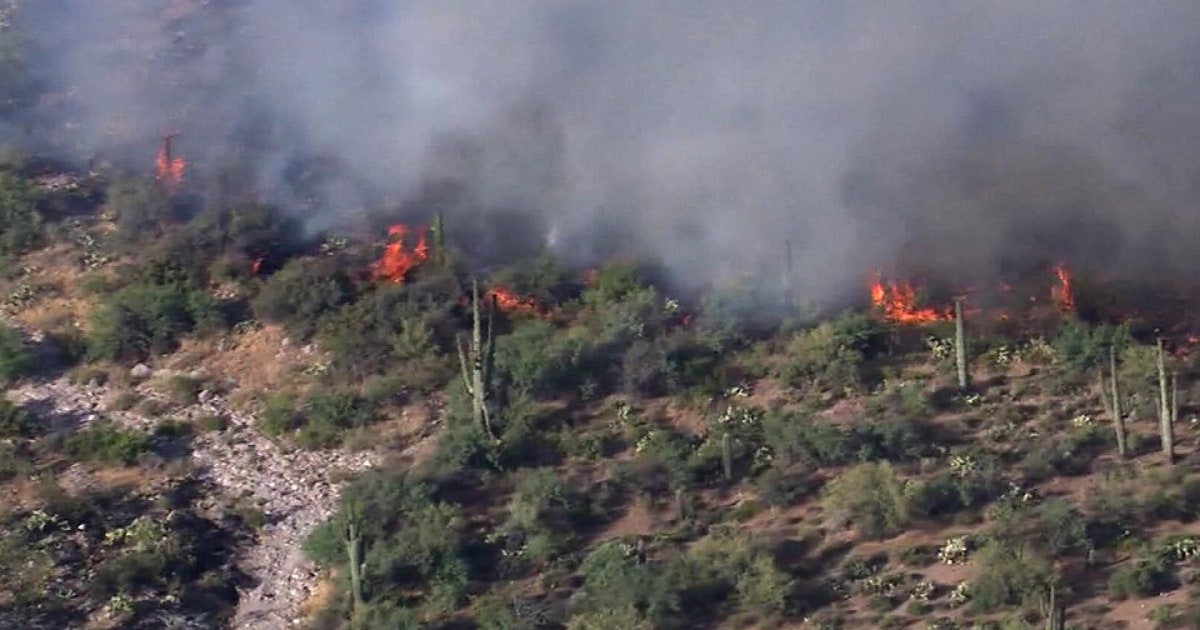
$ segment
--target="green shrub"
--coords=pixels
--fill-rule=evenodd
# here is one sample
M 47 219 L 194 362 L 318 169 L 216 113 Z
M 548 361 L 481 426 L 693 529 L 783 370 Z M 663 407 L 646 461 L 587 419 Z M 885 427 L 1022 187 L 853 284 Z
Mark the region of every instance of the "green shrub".
M 32 183 L 23 177 L 7 171 L 0 170 L 0 256 L 18 255 L 43 243 L 42 218 L 38 208 L 40 195 Z
M 137 460 L 138 456 L 150 450 L 150 441 L 144 433 L 121 428 L 110 422 L 97 422 L 68 436 L 64 443 L 64 451 L 72 458 L 80 461 L 110 464 L 132 464 Z
M 1174 588 L 1177 583 L 1171 569 L 1163 559 L 1155 557 L 1132 560 L 1118 567 L 1111 573 L 1108 583 L 1108 592 L 1110 597 L 1116 600 L 1150 597 Z
M 253 312 L 258 319 L 281 323 L 288 333 L 302 339 L 308 338 L 317 331 L 319 318 L 351 300 L 355 292 L 354 284 L 347 274 L 345 261 L 336 256 L 323 256 L 316 258 L 303 258 L 292 260 L 276 273 L 269 277 L 252 303 Z
M 399 363 L 408 363 L 413 367 L 438 368 L 443 364 L 438 355 L 443 348 L 451 347 L 452 313 L 453 305 L 444 299 L 432 300 L 426 292 L 408 285 L 382 287 L 322 317 L 318 325 L 318 340 L 322 348 L 331 354 L 334 375 L 357 381 L 383 372 Z M 444 379 L 449 373 L 442 368 L 440 374 Z
M 297 439 L 306 448 L 329 448 L 340 444 L 344 435 L 348 430 L 364 426 L 375 418 L 375 408 L 364 399 L 347 393 L 337 392 L 320 392 L 309 395 L 300 408 L 300 427 Z
M 1074 372 L 1083 372 L 1108 363 L 1109 347 L 1115 347 L 1118 352 L 1130 344 L 1131 340 L 1127 326 L 1115 326 L 1105 325 L 1094 327 L 1075 319 L 1063 321 L 1052 343 L 1056 359 Z
M 830 482 L 825 491 L 826 505 L 835 519 L 851 524 L 861 535 L 872 538 L 884 538 L 901 532 L 911 520 L 911 492 L 887 463 L 864 463 L 849 469 Z
M 118 234 L 125 243 L 132 246 L 160 233 L 172 217 L 172 209 L 170 197 L 165 189 L 153 180 L 144 178 L 126 178 L 115 182 L 108 188 L 105 212 L 112 217 L 116 224 Z
M 971 601 L 977 610 L 987 613 L 1009 606 L 1033 605 L 1037 603 L 1057 577 L 1053 568 L 1040 554 L 1018 542 L 1014 545 L 999 541 L 989 542 L 977 555 L 976 560 L 980 569 L 978 576 L 971 584 Z
M 789 385 L 799 388 L 815 388 L 839 394 L 847 390 L 853 390 L 861 387 L 863 378 L 862 369 L 865 361 L 876 349 L 881 333 L 878 325 L 865 316 L 847 313 L 830 322 L 824 322 L 811 329 L 797 333 L 788 344 L 786 349 L 787 357 L 781 369 L 780 375 Z
M 123 288 L 107 299 L 102 307 L 93 315 L 88 336 L 88 354 L 93 358 L 127 362 L 143 360 L 154 354 L 160 354 L 173 350 L 183 335 L 198 329 L 215 329 L 224 325 L 224 317 L 215 301 L 204 289 L 177 282 L 166 284 L 136 284 Z
M 33 367 L 32 356 L 21 332 L 4 324 L 0 324 L 0 383 L 7 381 L 13 381 L 28 374 Z
M 0 394 L 0 439 L 27 438 L 34 436 L 38 428 L 35 419 L 23 409 L 19 407 Z

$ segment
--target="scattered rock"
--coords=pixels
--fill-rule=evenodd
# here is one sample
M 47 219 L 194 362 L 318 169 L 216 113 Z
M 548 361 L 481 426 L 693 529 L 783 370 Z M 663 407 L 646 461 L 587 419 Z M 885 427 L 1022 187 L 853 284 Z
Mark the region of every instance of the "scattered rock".
M 218 415 L 230 419 L 225 432 L 203 432 L 192 441 L 191 464 L 201 480 L 213 482 L 222 492 L 226 507 L 238 497 L 244 497 L 262 509 L 271 525 L 260 530 L 255 545 L 242 553 L 237 564 L 260 583 L 257 587 L 241 592 L 233 626 L 240 629 L 274 629 L 292 626 L 299 618 L 301 606 L 319 580 L 300 547 L 306 536 L 336 511 L 341 484 L 330 484 L 331 472 L 360 472 L 377 464 L 374 453 L 317 452 L 285 450 L 253 429 L 254 416 L 228 408 L 221 397 L 206 389 L 197 398 L 197 404 L 177 408 L 160 418 L 192 423 L 204 417 Z M 8 394 L 18 404 L 34 402 L 49 406 L 51 425 L 76 417 L 81 427 L 105 417 L 126 427 L 152 432 L 161 419 L 144 417 L 134 410 L 124 411 L 115 410 L 103 415 L 94 413 L 113 392 L 106 386 L 84 388 L 64 378 L 48 382 L 27 382 Z M 70 490 L 81 491 L 94 483 L 84 468 L 75 465 L 60 478 Z M 140 363 L 129 374 L 144 382 L 154 371 Z M 154 396 L 149 383 L 141 383 L 134 390 L 144 396 Z
M 144 364 L 139 363 L 130 369 L 130 377 L 136 380 L 144 380 L 150 378 L 153 374 L 153 370 Z

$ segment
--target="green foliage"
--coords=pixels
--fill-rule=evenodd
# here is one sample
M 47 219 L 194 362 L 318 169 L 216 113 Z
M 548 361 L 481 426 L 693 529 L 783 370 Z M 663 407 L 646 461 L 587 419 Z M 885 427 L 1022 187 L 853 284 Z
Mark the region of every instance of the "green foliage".
M 346 432 L 352 429 L 364 426 L 375 419 L 376 409 L 365 399 L 348 393 L 323 391 L 311 394 L 303 403 L 300 410 L 298 440 L 301 445 L 311 449 L 330 448 L 340 444 Z
M 43 242 L 42 217 L 38 208 L 40 196 L 33 184 L 25 178 L 11 172 L 0 170 L 0 256 L 14 255 L 30 250 Z M 0 64 L 3 64 L 3 48 L 0 44 Z M 0 83 L 4 79 L 0 75 Z
M 862 384 L 862 369 L 865 361 L 875 350 L 882 332 L 875 321 L 860 314 L 846 313 L 831 321 L 822 323 L 813 328 L 797 333 L 788 343 L 786 349 L 787 357 L 779 375 L 790 385 L 799 388 L 815 388 L 840 394 L 847 390 L 858 389 Z
M 884 538 L 900 533 L 910 523 L 912 508 L 911 491 L 887 463 L 863 463 L 847 470 L 829 483 L 825 490 L 826 505 L 835 519 L 851 524 L 861 535 L 872 538 Z
M 33 417 L 20 407 L 11 402 L 5 396 L 0 396 L 0 440 L 32 437 L 36 432 L 37 424 Z
M 1063 321 L 1051 343 L 1058 361 L 1074 372 L 1084 372 L 1107 364 L 1109 348 L 1114 346 L 1119 352 L 1131 343 L 1128 327 L 1124 325 L 1119 326 L 1103 325 L 1094 327 L 1075 319 Z
M 332 355 L 334 375 L 350 380 L 361 380 L 372 374 L 378 374 L 397 363 L 408 363 L 408 369 L 424 370 L 436 373 L 442 385 L 451 375 L 444 360 L 439 355 L 444 348 L 450 347 L 454 325 L 452 318 L 453 304 L 444 298 L 438 298 L 417 287 L 403 285 L 382 287 L 323 317 L 318 324 L 318 342 Z
M 1033 606 L 1057 578 L 1055 571 L 1045 559 L 1037 553 L 1021 545 L 1014 546 L 994 541 L 985 546 L 978 554 L 977 561 L 980 571 L 977 578 L 971 583 L 971 601 L 980 612 L 992 612 L 1007 606 Z
M 64 443 L 64 451 L 75 460 L 108 464 L 132 464 L 137 460 L 138 456 L 150 450 L 149 438 L 142 432 L 122 428 L 108 421 L 95 423 L 68 436 Z
M 344 568 L 346 555 L 340 529 L 351 507 L 361 516 L 360 523 L 364 544 L 366 598 L 373 606 L 384 600 L 407 608 L 420 606 L 429 615 L 443 615 L 462 603 L 469 577 L 469 568 L 463 554 L 466 521 L 457 505 L 436 500 L 427 484 L 401 473 L 376 471 L 365 475 L 348 486 L 343 493 L 338 514 L 312 532 L 305 544 L 305 550 L 314 561 L 323 566 L 335 565 Z M 394 594 L 386 600 L 380 598 L 386 594 Z
M 88 330 L 88 354 L 93 358 L 127 362 L 145 359 L 152 355 L 172 351 L 183 335 L 196 330 L 215 330 L 225 325 L 224 316 L 215 300 L 202 289 L 179 281 L 161 284 L 138 283 L 123 288 L 105 300 L 101 308 L 93 314 Z
M 635 266 L 627 263 L 615 262 L 606 264 L 596 269 L 592 276 L 590 284 L 583 294 L 584 303 L 595 308 L 601 308 L 605 306 L 629 301 L 652 290 L 647 285 L 643 283 Z
M 258 319 L 281 323 L 289 333 L 305 340 L 317 331 L 319 318 L 349 302 L 355 294 L 354 284 L 346 271 L 346 264 L 333 255 L 314 258 L 298 258 L 287 263 L 281 270 L 269 277 L 252 303 L 253 312 Z
M 1111 598 L 1117 600 L 1150 597 L 1171 589 L 1176 585 L 1176 580 L 1171 569 L 1165 560 L 1158 555 L 1132 560 L 1114 569 L 1108 581 L 1108 593 Z
M 20 331 L 0 323 L 0 384 L 6 381 L 12 381 L 24 376 L 33 368 L 32 355 Z
M 669 581 L 671 576 L 657 570 L 652 566 L 637 562 L 634 548 L 619 542 L 608 542 L 599 546 L 586 557 L 579 569 L 584 579 L 583 588 L 587 595 L 585 612 L 595 613 L 630 608 L 639 611 L 651 621 L 660 620 L 669 616 L 678 608 L 678 600 Z
M 135 245 L 161 233 L 163 229 L 172 217 L 172 209 L 170 197 L 165 189 L 152 179 L 144 178 L 127 178 L 114 182 L 108 189 L 105 211 L 116 222 L 118 235 L 128 245 Z

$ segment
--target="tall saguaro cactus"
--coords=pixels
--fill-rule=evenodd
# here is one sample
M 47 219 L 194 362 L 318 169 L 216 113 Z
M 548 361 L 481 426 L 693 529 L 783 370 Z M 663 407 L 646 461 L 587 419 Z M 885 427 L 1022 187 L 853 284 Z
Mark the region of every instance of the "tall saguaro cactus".
M 1164 343 L 1161 337 L 1157 339 L 1157 361 L 1159 392 L 1159 416 L 1162 447 L 1167 465 L 1174 464 L 1174 436 L 1173 425 L 1177 412 L 1177 386 L 1174 382 L 1175 376 L 1171 376 L 1171 382 L 1169 386 L 1166 368 Z
M 1046 624 L 1046 630 L 1064 630 L 1066 612 L 1065 608 L 1059 600 L 1057 593 L 1057 585 L 1051 584 L 1048 588 L 1048 592 L 1044 604 L 1044 608 Z
M 495 439 L 491 424 L 489 405 L 492 390 L 494 374 L 495 340 L 493 332 L 496 307 L 495 296 L 492 296 L 488 317 L 486 336 L 484 335 L 480 307 L 480 297 L 477 280 L 472 278 L 472 307 L 473 327 L 469 348 L 464 346 L 460 338 L 458 350 L 464 386 L 472 401 L 472 410 L 475 423 L 489 436 Z
M 733 477 L 733 462 L 732 439 L 729 433 L 725 433 L 722 437 L 721 445 L 723 470 L 726 481 L 732 481 Z
M 955 352 L 958 386 L 960 390 L 966 390 L 970 384 L 967 361 L 967 353 L 965 327 L 962 304 L 962 297 L 954 299 L 955 329 Z
M 1119 457 L 1123 459 L 1127 457 L 1127 433 L 1124 418 L 1122 413 L 1118 382 L 1115 346 L 1109 346 L 1109 385 L 1106 391 L 1104 372 L 1102 367 L 1098 372 L 1098 384 L 1101 401 L 1106 411 L 1112 419 L 1116 436 Z
M 363 575 L 365 568 L 365 563 L 363 559 L 363 542 L 358 513 L 351 508 L 348 515 L 343 531 L 344 540 L 347 550 L 352 592 L 356 608 L 362 606 L 365 602 L 363 591 Z
M 435 216 L 430 230 L 432 238 L 433 244 L 434 259 L 437 264 L 445 264 L 447 261 L 444 219 L 442 211 L 438 210 Z

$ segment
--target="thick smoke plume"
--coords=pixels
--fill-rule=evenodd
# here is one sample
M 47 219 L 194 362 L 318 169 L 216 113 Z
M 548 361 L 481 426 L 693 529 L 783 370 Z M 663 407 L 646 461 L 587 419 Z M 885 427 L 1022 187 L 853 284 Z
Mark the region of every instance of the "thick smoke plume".
M 317 228 L 335 224 L 365 205 L 393 202 L 398 207 L 444 206 L 449 224 L 478 237 L 481 247 L 500 247 L 508 231 L 532 230 L 570 259 L 638 252 L 655 254 L 683 285 L 701 285 L 749 276 L 768 284 L 783 276 L 785 241 L 793 246 L 792 288 L 804 299 L 825 301 L 860 295 L 867 272 L 876 267 L 964 284 L 1060 262 L 1101 277 L 1167 275 L 1186 285 L 1200 279 L 1189 259 L 1200 230 L 1200 52 L 1200 3 L 1112 0 L 878 1 L 720 0 L 207 0 L 41 0 L 24 6 L 20 24 L 38 48 L 32 61 L 58 98 L 20 124 L 72 156 L 107 155 L 146 163 L 160 134 L 178 130 L 177 147 L 214 186 L 250 180 L 261 194 L 305 214 Z M 300 192 L 316 176 L 321 194 Z

